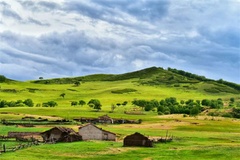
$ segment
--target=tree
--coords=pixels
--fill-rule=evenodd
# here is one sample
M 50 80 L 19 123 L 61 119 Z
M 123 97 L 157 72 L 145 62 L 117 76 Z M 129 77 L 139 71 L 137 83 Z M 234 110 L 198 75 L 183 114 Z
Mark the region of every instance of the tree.
M 74 82 L 75 87 L 76 86 L 79 86 L 81 84 L 80 81 L 78 81 Z
M 207 99 L 203 99 L 201 103 L 203 106 L 210 106 L 211 104 L 211 100 Z
M 144 110 L 145 105 L 146 107 L 147 101 L 145 100 L 136 100 L 136 99 L 132 101 L 132 104 L 138 106 L 138 107 L 142 107 L 142 110 Z
M 41 104 L 43 105 L 41 106 L 46 107 L 54 107 L 58 105 L 55 101 L 49 101 Z
M 49 107 L 54 107 L 58 105 L 57 102 L 53 101 L 49 101 L 48 103 Z
M 0 108 L 2 108 L 6 107 L 7 101 L 3 100 L 1 100 L 0 103 Z
M 31 107 L 35 106 L 34 105 L 33 101 L 31 100 L 33 99 L 26 99 L 23 103 L 28 106 Z
M 97 110 L 97 111 L 101 110 L 101 106 L 102 106 L 99 100 L 97 99 L 91 99 L 88 103 L 88 105 L 92 108 Z
M 230 102 L 233 103 L 235 102 L 235 100 L 232 96 L 232 98 L 230 98 Z
M 7 80 L 7 78 L 5 76 L 1 75 L 0 76 L 0 82 L 6 82 Z
M 125 101 L 121 104 L 124 106 L 126 106 L 128 102 L 126 101 Z
M 71 106 L 75 106 L 79 103 L 76 101 L 72 101 L 71 104 Z
M 43 80 L 43 77 L 39 77 L 39 80 Z
M 200 112 L 198 107 L 193 107 L 190 111 L 190 115 L 193 116 L 195 116 L 199 114 L 199 112 Z
M 182 105 L 185 103 L 184 100 L 181 100 L 180 103 Z
M 65 93 L 61 93 L 63 94 L 60 94 L 60 97 L 64 98 L 66 94 Z
M 121 104 L 122 103 L 119 103 L 115 104 L 119 107 Z
M 86 104 L 87 103 L 83 100 L 80 100 L 79 103 L 80 106 L 82 106 Z

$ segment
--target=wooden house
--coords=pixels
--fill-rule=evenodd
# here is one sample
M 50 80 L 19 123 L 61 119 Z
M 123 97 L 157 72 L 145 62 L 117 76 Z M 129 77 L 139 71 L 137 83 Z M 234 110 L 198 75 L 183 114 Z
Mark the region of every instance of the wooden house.
M 76 132 L 72 129 L 71 128 L 59 127 L 55 127 L 51 129 L 41 133 L 42 138 L 43 136 L 43 141 L 46 142 L 66 142 L 81 141 L 82 139 L 82 137 Z
M 116 139 L 116 134 L 102 129 L 103 128 L 100 128 L 92 124 L 88 124 L 82 127 L 79 127 L 79 135 L 81 135 L 83 140 L 100 140 L 115 141 Z
M 123 145 L 126 146 L 138 146 L 149 147 L 153 147 L 153 142 L 147 137 L 137 132 L 133 134 L 125 137 L 124 140 Z

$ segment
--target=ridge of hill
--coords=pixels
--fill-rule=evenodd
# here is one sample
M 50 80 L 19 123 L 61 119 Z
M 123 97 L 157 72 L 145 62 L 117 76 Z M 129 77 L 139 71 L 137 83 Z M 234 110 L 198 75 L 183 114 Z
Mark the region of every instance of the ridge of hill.
M 240 85 L 238 84 L 222 80 L 215 80 L 209 79 L 203 76 L 201 76 L 180 70 L 170 68 L 166 69 L 159 67 L 151 67 L 148 68 L 132 72 L 121 74 L 96 74 L 78 77 L 58 78 L 50 79 L 46 79 L 31 81 L 32 83 L 43 84 L 73 84 L 77 82 L 81 83 L 93 81 L 119 81 L 133 79 L 137 82 L 142 85 L 166 85 L 170 87 L 182 88 L 183 89 L 199 90 L 199 89 L 209 93 L 219 93 L 223 92 L 236 94 L 240 93 Z
M 14 81 L 14 80 L 6 78 L 4 75 L 0 75 L 0 83 L 8 82 L 13 81 Z

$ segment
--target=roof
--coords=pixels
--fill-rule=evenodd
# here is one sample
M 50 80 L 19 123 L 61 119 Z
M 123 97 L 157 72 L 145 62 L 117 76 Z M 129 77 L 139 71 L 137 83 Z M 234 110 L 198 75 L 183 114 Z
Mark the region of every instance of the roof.
M 45 132 L 50 132 L 52 130 L 56 128 L 57 129 L 61 131 L 61 132 L 68 133 L 76 133 L 73 129 L 64 127 L 62 127 L 56 126 L 58 127 L 54 127 L 46 131 L 41 133 L 42 134 L 47 133 Z
M 79 127 L 79 129 L 89 126 L 93 126 L 98 129 L 105 132 L 116 135 L 115 133 L 108 131 L 98 127 L 95 125 L 91 123 L 88 124 L 84 126 Z
M 137 132 L 136 132 L 133 134 L 129 135 L 124 138 L 125 139 L 139 139 L 137 138 L 143 139 L 147 139 L 149 138 Z
M 111 119 L 112 121 L 112 118 L 107 115 L 102 115 L 104 116 L 99 116 L 98 120 L 99 119 L 106 119 L 104 120 Z

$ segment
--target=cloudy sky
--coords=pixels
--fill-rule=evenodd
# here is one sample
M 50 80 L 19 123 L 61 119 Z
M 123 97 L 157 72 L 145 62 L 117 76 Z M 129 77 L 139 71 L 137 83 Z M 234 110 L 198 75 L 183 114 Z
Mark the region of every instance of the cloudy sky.
M 166 68 L 169 67 L 183 70 L 208 77 L 214 79 L 222 79 L 233 82 L 240 83 L 240 0 L 143 0 L 0 0 L 0 75 L 4 75 L 9 78 L 20 80 L 38 79 L 40 76 L 46 78 L 59 77 L 80 76 L 98 73 L 111 73 L 115 74 L 138 70 L 148 67 L 154 66 Z

